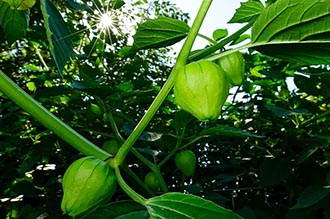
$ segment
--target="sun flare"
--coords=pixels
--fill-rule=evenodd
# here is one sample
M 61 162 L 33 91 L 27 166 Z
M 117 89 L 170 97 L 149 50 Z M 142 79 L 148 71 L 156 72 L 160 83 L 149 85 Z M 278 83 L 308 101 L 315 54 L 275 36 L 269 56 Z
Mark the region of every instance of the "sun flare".
M 131 11 L 129 12 L 127 11 L 132 10 L 131 4 L 126 3 L 125 5 L 118 7 L 112 4 L 112 3 L 117 1 L 107 0 L 103 1 L 97 0 L 91 0 L 88 5 L 88 9 L 82 12 L 83 16 L 79 21 L 80 26 L 85 28 L 78 28 L 81 29 L 75 33 L 82 33 L 84 34 L 80 43 L 76 50 L 77 53 L 86 53 L 88 57 L 94 52 L 107 51 L 111 50 L 116 46 L 123 42 L 130 43 L 133 41 L 131 36 L 134 32 L 136 23 L 132 22 L 132 18 Z M 88 51 L 83 49 L 85 45 L 89 45 Z M 78 3 L 83 4 L 82 0 L 74 0 Z
M 99 22 L 99 25 L 104 28 L 111 28 L 113 25 L 113 18 L 111 17 L 111 13 L 107 12 L 109 13 L 102 14 Z
M 112 10 L 111 9 L 103 12 L 98 15 L 98 19 L 96 19 L 98 30 L 99 28 L 100 32 L 105 32 L 111 34 L 119 35 L 120 33 L 119 22 L 119 18 L 117 14 Z

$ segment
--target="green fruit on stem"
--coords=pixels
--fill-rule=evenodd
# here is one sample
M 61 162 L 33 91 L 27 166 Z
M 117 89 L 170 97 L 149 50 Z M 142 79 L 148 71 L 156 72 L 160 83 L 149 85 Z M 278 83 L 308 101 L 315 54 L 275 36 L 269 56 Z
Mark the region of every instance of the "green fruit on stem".
M 113 169 L 105 162 L 95 157 L 90 156 L 88 157 L 80 158 L 71 164 L 64 174 L 62 184 L 64 193 L 61 204 L 61 208 L 63 212 L 73 217 L 75 217 L 89 212 L 95 209 L 96 207 L 109 201 L 113 195 L 116 189 L 116 178 Z
M 242 54 L 239 52 L 234 52 L 222 57 L 217 61 L 220 67 L 222 68 L 226 75 L 229 83 L 233 86 L 237 86 L 242 84 L 244 79 L 245 67 L 244 59 Z
M 177 167 L 185 176 L 189 177 L 193 175 L 195 171 L 197 160 L 195 155 L 193 151 L 189 150 L 185 150 L 178 153 L 175 158 L 175 163 Z
M 158 191 L 160 187 L 160 183 L 158 177 L 152 172 L 148 172 L 150 173 L 147 173 L 144 179 L 145 184 L 153 191 Z
M 174 88 L 175 101 L 182 109 L 190 113 L 198 119 L 204 121 L 215 120 L 220 116 L 221 109 L 229 94 L 229 85 L 224 72 L 218 65 L 210 61 L 205 60 L 201 60 L 197 62 L 190 63 L 180 70 L 175 81 Z
M 103 149 L 112 155 L 116 155 L 120 147 L 116 140 L 109 140 L 111 141 L 106 141 L 102 146 Z

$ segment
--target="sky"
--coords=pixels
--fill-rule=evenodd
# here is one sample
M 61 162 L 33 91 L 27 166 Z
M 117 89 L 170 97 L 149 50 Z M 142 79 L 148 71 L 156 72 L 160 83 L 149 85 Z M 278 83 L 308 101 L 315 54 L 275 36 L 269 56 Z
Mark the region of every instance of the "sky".
M 234 32 L 239 29 L 242 25 L 238 24 L 226 24 L 231 19 L 235 12 L 235 9 L 239 8 L 240 2 L 244 2 L 244 0 L 213 0 L 213 1 L 207 15 L 206 16 L 203 24 L 201 28 L 200 33 L 201 33 L 211 38 L 214 30 L 219 29 L 228 29 L 229 33 L 230 34 Z M 192 25 L 193 20 L 197 13 L 202 0 L 189 0 L 191 1 L 183 0 L 171 0 L 171 2 L 175 4 L 184 12 L 189 14 L 191 19 L 190 20 L 189 25 Z M 203 47 L 208 43 L 204 39 L 198 38 L 194 45 L 194 49 L 198 48 Z

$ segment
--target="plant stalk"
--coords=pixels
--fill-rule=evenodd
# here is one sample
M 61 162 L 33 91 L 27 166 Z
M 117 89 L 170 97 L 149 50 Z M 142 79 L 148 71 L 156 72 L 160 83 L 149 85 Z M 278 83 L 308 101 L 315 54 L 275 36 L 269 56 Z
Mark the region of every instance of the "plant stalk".
M 72 146 L 81 152 L 86 155 L 91 155 L 103 160 L 110 156 L 109 154 L 98 147 L 78 133 L 65 123 L 50 112 L 34 99 L 11 80 L 5 73 L 0 70 L 0 90 L 9 98 L 24 110 L 36 119 L 47 128 L 53 131 L 57 135 Z
M 111 165 L 115 167 L 119 166 L 124 160 L 126 156 L 138 138 L 149 123 L 156 112 L 173 87 L 177 74 L 182 67 L 184 67 L 187 61 L 190 51 L 208 10 L 213 0 L 203 0 L 197 15 L 189 32 L 186 40 L 178 56 L 177 61 L 169 77 L 160 91 L 149 108 L 135 128 L 119 150 L 117 154 L 113 160 L 112 158 Z

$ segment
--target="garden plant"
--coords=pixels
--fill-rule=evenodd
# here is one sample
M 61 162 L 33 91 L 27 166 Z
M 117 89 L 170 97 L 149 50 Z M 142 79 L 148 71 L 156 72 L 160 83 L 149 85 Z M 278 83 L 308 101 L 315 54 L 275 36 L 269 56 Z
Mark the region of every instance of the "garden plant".
M 233 34 L 219 26 L 210 37 L 199 32 L 213 0 L 192 1 L 200 6 L 196 17 L 191 18 L 167 0 L 56 0 L 0 0 L 0 218 L 135 218 L 182 218 L 251 219 L 260 218 L 315 219 L 330 218 L 330 149 L 330 87 L 330 0 L 250 0 L 242 2 L 228 22 L 239 24 L 240 28 Z M 192 50 L 196 37 L 202 37 L 206 43 L 197 50 Z M 177 54 L 173 52 L 172 46 L 181 41 L 183 46 Z

